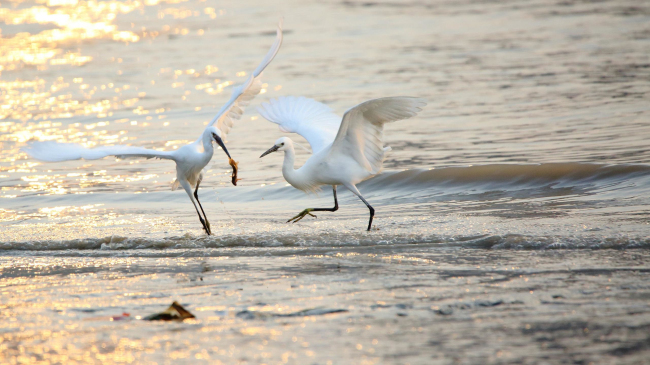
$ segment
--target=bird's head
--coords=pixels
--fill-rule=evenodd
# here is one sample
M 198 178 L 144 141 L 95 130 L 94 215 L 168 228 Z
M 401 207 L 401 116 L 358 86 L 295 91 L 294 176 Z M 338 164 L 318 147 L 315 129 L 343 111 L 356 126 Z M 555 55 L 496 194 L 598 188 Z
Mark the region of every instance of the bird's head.
M 222 135 L 221 131 L 217 128 L 213 126 L 211 126 L 207 128 L 207 129 L 210 134 L 212 138 L 224 151 L 230 160 L 232 158 L 226 148 L 222 139 Z
M 260 156 L 260 158 L 265 156 L 273 152 L 280 151 L 285 151 L 289 149 L 293 145 L 291 140 L 287 137 L 281 137 L 275 142 L 274 146 L 269 149 Z

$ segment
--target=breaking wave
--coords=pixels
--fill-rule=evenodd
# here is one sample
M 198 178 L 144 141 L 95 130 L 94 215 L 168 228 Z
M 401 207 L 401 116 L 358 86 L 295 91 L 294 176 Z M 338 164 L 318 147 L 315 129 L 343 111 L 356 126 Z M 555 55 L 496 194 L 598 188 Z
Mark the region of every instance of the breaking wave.
M 346 211 L 338 212 L 339 222 L 328 218 L 319 226 L 296 226 L 292 229 L 278 228 L 284 221 L 268 213 L 276 211 L 286 213 L 287 205 L 301 207 L 308 202 L 293 200 L 306 197 L 303 193 L 291 187 L 276 185 L 263 187 L 253 186 L 220 189 L 219 197 L 237 217 L 242 233 L 225 230 L 219 237 L 187 234 L 167 237 L 112 236 L 69 239 L 24 240 L 0 238 L 0 251 L 13 251 L 18 254 L 81 255 L 209 256 L 250 255 L 306 252 L 326 252 L 330 250 L 378 250 L 405 245 L 423 247 L 454 247 L 482 249 L 539 250 L 564 249 L 650 249 L 650 239 L 638 226 L 645 227 L 647 199 L 650 193 L 650 167 L 643 165 L 613 165 L 570 163 L 550 163 L 536 165 L 507 164 L 410 170 L 384 173 L 359 185 L 360 189 L 384 215 L 377 220 L 379 229 L 369 233 L 362 230 L 350 230 L 345 217 L 353 209 L 358 209 L 363 226 L 367 212 L 351 194 L 339 196 Z M 146 210 L 138 207 L 138 212 L 166 216 L 169 204 L 188 204 L 184 194 L 165 191 L 148 194 L 137 199 L 148 202 Z M 133 199 L 132 194 L 91 194 L 68 197 L 68 202 L 88 204 L 104 202 L 110 199 L 121 204 L 117 199 Z M 57 203 L 58 196 L 38 196 L 38 203 L 50 206 Z M 202 198 L 208 201 L 217 199 L 214 189 L 205 189 Z M 615 214 L 619 214 L 615 226 L 607 219 Z M 612 207 L 612 201 L 622 202 L 620 208 Z M 630 227 L 622 229 L 622 220 Z M 13 230 L 21 229 L 19 222 Z
M 546 236 L 532 236 L 516 234 L 468 236 L 445 236 L 430 234 L 397 235 L 372 233 L 345 234 L 325 233 L 312 233 L 283 235 L 271 234 L 208 236 L 194 236 L 190 234 L 156 239 L 147 238 L 115 236 L 66 240 L 51 240 L 24 242 L 8 242 L 0 243 L 0 250 L 30 251 L 34 252 L 47 251 L 54 255 L 57 250 L 66 256 L 75 255 L 72 250 L 83 256 L 111 256 L 127 250 L 129 256 L 218 256 L 256 256 L 276 253 L 281 254 L 298 254 L 302 249 L 310 253 L 346 249 L 358 251 L 368 251 L 399 248 L 399 246 L 442 247 L 449 247 L 477 249 L 541 250 L 564 249 L 650 249 L 650 237 L 606 237 L 588 236 L 576 237 Z M 267 248 L 272 250 L 251 250 L 244 252 L 249 248 Z M 242 249 L 235 252 L 226 249 Z M 194 253 L 186 249 L 197 249 Z
M 387 172 L 364 183 L 366 187 L 378 189 L 394 188 L 395 186 L 440 184 L 470 184 L 475 185 L 496 183 L 501 184 L 524 185 L 558 183 L 574 184 L 579 183 L 595 183 L 617 179 L 630 179 L 643 176 L 650 176 L 650 166 L 640 165 L 615 165 L 568 163 L 548 163 L 535 165 L 507 164 L 482 165 L 463 167 L 449 167 L 425 170 L 415 169 L 398 172 Z

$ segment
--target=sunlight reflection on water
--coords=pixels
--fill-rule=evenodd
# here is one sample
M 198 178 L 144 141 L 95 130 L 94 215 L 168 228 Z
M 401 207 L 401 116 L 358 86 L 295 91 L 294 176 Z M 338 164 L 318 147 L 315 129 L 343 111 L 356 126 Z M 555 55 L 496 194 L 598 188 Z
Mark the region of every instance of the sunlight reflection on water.
M 387 126 L 386 142 L 394 148 L 386 164 L 386 170 L 478 166 L 497 170 L 494 164 L 532 164 L 553 162 L 626 164 L 646 162 L 650 156 L 645 136 L 649 135 L 648 107 L 643 98 L 648 92 L 647 44 L 644 24 L 635 20 L 640 14 L 621 13 L 608 3 L 587 5 L 595 9 L 569 17 L 550 3 L 527 9 L 482 6 L 479 12 L 471 1 L 446 4 L 413 3 L 398 10 L 383 2 L 365 7 L 353 2 L 338 4 L 305 3 L 300 10 L 288 4 L 222 4 L 211 1 L 114 1 L 42 0 L 2 3 L 0 21 L 4 22 L 0 47 L 1 99 L 0 118 L 0 201 L 5 202 L 3 220 L 29 222 L 29 217 L 55 218 L 45 213 L 63 207 L 102 205 L 91 196 L 114 194 L 107 211 L 119 215 L 130 210 L 122 195 L 141 202 L 150 193 L 168 192 L 175 175 L 174 166 L 167 161 L 110 159 L 40 164 L 19 151 L 30 139 L 77 143 L 89 147 L 124 144 L 171 151 L 193 140 L 226 99 L 232 86 L 244 80 L 271 42 L 278 9 L 286 16 L 285 45 L 265 75 L 264 93 L 253 102 L 253 106 L 267 98 L 295 94 L 314 97 L 332 106 L 339 114 L 356 103 L 372 97 L 407 94 L 428 98 L 429 106 L 416 118 Z M 273 209 L 293 210 L 298 195 L 270 188 L 275 184 L 286 185 L 280 174 L 281 159 L 275 155 L 260 161 L 257 156 L 282 133 L 250 109 L 228 137 L 229 148 L 241 165 L 241 186 L 252 189 L 243 194 L 227 188 L 223 200 L 209 190 L 228 186 L 229 165 L 218 155 L 208 167 L 202 188 L 223 209 L 234 209 L 232 196 L 242 202 L 268 193 L 277 204 Z M 396 192 L 388 196 L 369 193 L 379 203 L 402 202 L 396 213 L 433 205 L 442 195 L 451 199 L 435 211 L 490 211 L 503 218 L 502 206 L 519 196 L 523 201 L 510 216 L 526 215 L 528 207 L 540 204 L 539 199 L 560 200 L 573 195 L 596 196 L 595 201 L 613 195 L 627 198 L 646 188 L 637 186 L 627 190 L 605 184 L 599 187 L 545 187 L 538 191 L 523 190 L 487 191 L 478 194 L 460 189 L 454 196 L 436 190 Z M 143 214 L 184 220 L 194 214 L 184 197 L 173 195 L 182 218 L 170 217 L 163 205 Z M 238 211 L 234 219 L 257 219 L 257 213 Z M 64 209 L 55 217 L 77 217 L 78 210 Z M 548 164 L 547 178 L 565 171 Z M 298 165 L 309 155 L 298 150 Z M 49 196 L 60 196 L 60 202 L 43 199 Z M 287 201 L 277 201 L 278 194 L 286 194 Z M 560 209 L 556 204 L 554 214 L 568 214 Z M 609 14 L 606 21 L 592 14 Z
M 643 309 L 650 215 L 649 120 L 650 36 L 647 6 L 635 0 L 583 2 L 534 0 L 523 5 L 507 1 L 285 1 L 147 0 L 143 1 L 12 0 L 0 4 L 0 274 L 0 362 L 29 363 L 320 363 L 381 364 L 460 359 L 458 354 L 480 353 L 473 362 L 524 362 L 536 353 L 541 361 L 560 362 L 558 352 L 582 362 L 617 360 L 611 353 L 647 342 Z M 283 95 L 304 95 L 329 104 L 338 114 L 366 99 L 395 95 L 426 97 L 429 104 L 418 117 L 386 126 L 385 140 L 393 149 L 386 162 L 386 173 L 359 186 L 378 212 L 372 232 L 365 232 L 368 209 L 344 189 L 339 190 L 340 210 L 287 225 L 286 220 L 305 207 L 331 207 L 331 190 L 309 197 L 288 186 L 281 175 L 281 156 L 259 157 L 282 133 L 253 110 L 262 101 Z M 36 162 L 19 150 L 30 140 L 78 143 L 88 147 L 123 144 L 170 151 L 192 141 L 269 48 L 279 16 L 285 16 L 285 44 L 264 75 L 263 90 L 228 136 L 228 148 L 240 165 L 240 185 L 229 186 L 230 166 L 220 153 L 208 165 L 200 194 L 215 236 L 205 237 L 184 191 L 169 191 L 175 168 L 169 161 L 111 159 L 49 163 Z M 160 310 L 177 298 L 198 316 L 185 323 L 146 323 L 134 319 Z M 273 318 L 269 314 L 294 312 L 315 307 L 347 310 L 339 314 Z M 566 320 L 554 332 L 542 326 L 551 318 Z M 131 320 L 110 320 L 127 311 Z M 297 150 L 298 166 L 309 154 Z

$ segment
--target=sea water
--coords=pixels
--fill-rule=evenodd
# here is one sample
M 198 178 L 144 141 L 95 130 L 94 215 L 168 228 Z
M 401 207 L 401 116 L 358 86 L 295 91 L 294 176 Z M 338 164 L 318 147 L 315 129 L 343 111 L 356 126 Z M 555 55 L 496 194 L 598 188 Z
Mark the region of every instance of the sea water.
M 121 1 L 41 0 L 2 2 L 0 10 L 0 151 L 0 361 L 9 363 L 106 362 L 310 363 L 401 363 L 521 361 L 528 355 L 555 360 L 569 353 L 575 361 L 594 359 L 578 350 L 593 345 L 595 354 L 634 362 L 642 357 L 648 319 L 647 250 L 650 246 L 650 102 L 650 8 L 636 1 L 569 2 L 379 1 Z M 376 210 L 371 232 L 365 232 L 369 211 L 358 198 L 340 187 L 338 212 L 319 212 L 294 224 L 285 222 L 307 207 L 333 207 L 331 187 L 309 196 L 287 185 L 281 174 L 282 154 L 258 157 L 284 134 L 255 111 L 260 102 L 286 95 L 306 96 L 328 104 L 338 114 L 370 98 L 403 95 L 426 98 L 428 104 L 417 117 L 386 125 L 383 140 L 392 148 L 381 175 L 359 184 L 359 190 Z M 215 234 L 207 237 L 184 190 L 170 191 L 176 170 L 172 161 L 106 159 L 42 164 L 20 150 L 31 140 L 79 143 L 89 147 L 123 144 L 171 151 L 195 140 L 229 96 L 233 86 L 245 80 L 271 46 L 279 18 L 284 17 L 284 44 L 263 76 L 264 87 L 226 138 L 228 149 L 240 167 L 238 187 L 230 184 L 230 167 L 222 150 L 216 150 L 198 194 Z M 194 323 L 144 326 L 138 320 L 108 323 L 105 317 L 123 312 L 149 314 L 168 305 L 177 299 L 198 315 Z M 322 315 L 302 317 L 247 317 L 239 312 L 291 313 L 317 307 L 326 309 Z M 296 168 L 311 154 L 298 148 Z M 475 337 L 476 331 L 495 331 L 497 337 Z M 603 317 L 592 327 L 588 313 Z M 550 321 L 571 317 L 552 328 Z M 290 135 L 298 143 L 308 145 L 300 136 Z

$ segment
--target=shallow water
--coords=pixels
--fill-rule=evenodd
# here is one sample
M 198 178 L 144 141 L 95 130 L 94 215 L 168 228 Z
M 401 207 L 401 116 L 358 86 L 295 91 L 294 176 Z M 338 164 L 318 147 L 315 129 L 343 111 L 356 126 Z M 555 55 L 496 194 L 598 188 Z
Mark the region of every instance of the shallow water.
M 7 363 L 98 363 L 315 364 L 588 363 L 637 364 L 647 362 L 647 338 L 650 321 L 647 249 L 639 252 L 570 250 L 531 252 L 504 250 L 435 249 L 414 246 L 358 252 L 332 249 L 319 255 L 297 253 L 289 255 L 259 255 L 259 250 L 225 249 L 221 258 L 185 257 L 152 258 L 127 256 L 96 258 L 15 256 L 2 264 L 3 278 L 2 337 L 0 359 Z M 166 308 L 175 299 L 187 307 L 198 318 L 180 323 L 146 322 L 138 319 Z
M 344 255 L 346 263 L 388 284 L 376 291 L 372 299 L 383 302 L 395 294 L 390 283 L 409 281 L 411 273 L 401 265 L 376 273 L 366 256 L 405 257 L 428 270 L 420 255 L 447 255 L 484 264 L 550 270 L 558 274 L 539 276 L 540 286 L 571 279 L 572 290 L 605 290 L 608 278 L 625 281 L 609 299 L 647 279 L 645 250 L 650 247 L 650 7 L 637 1 L 236 2 L 166 0 L 102 1 L 50 0 L 4 2 L 0 5 L 0 258 L 5 318 L 15 318 L 0 328 L 2 362 L 20 363 L 20 354 L 30 353 L 45 362 L 64 361 L 40 356 L 18 334 L 35 325 L 39 332 L 72 325 L 92 315 L 110 315 L 165 307 L 173 296 L 193 308 L 224 306 L 218 310 L 235 314 L 258 300 L 285 310 L 304 310 L 319 305 L 331 309 L 347 307 L 349 315 L 331 314 L 337 323 L 315 321 L 310 343 L 319 341 L 318 332 L 327 328 L 332 338 L 346 332 L 345 321 L 355 322 L 373 304 L 339 300 L 357 289 L 354 280 L 338 277 L 329 258 Z M 306 207 L 330 207 L 333 204 L 329 188 L 309 197 L 287 185 L 280 172 L 282 158 L 278 154 L 257 158 L 283 134 L 253 110 L 261 101 L 284 95 L 303 95 L 328 103 L 338 113 L 375 96 L 412 95 L 428 99 L 428 105 L 417 117 L 386 126 L 385 142 L 392 147 L 384 172 L 358 188 L 377 211 L 372 232 L 363 231 L 367 223 L 367 208 L 343 188 L 339 189 L 340 210 L 293 224 L 284 222 Z M 199 193 L 215 236 L 206 237 L 185 192 L 170 190 L 176 171 L 170 161 L 110 159 L 41 164 L 19 151 L 30 139 L 81 143 L 90 146 L 128 144 L 156 149 L 174 149 L 195 139 L 229 95 L 231 86 L 243 81 L 273 42 L 274 27 L 281 15 L 285 24 L 284 46 L 264 75 L 265 87 L 227 137 L 228 150 L 240 164 L 240 186 L 231 187 L 227 159 L 218 150 L 207 171 Z M 637 361 L 647 346 L 611 353 L 601 336 L 632 330 L 629 341 L 617 337 L 623 347 L 645 342 L 637 328 L 624 330 L 611 323 L 634 313 L 639 323 L 647 323 L 644 285 L 633 300 L 579 301 L 564 305 L 570 315 L 604 316 L 598 324 L 605 333 L 585 340 L 613 358 L 612 362 Z M 450 348 L 450 343 L 433 339 L 408 348 L 395 344 L 375 354 L 355 352 L 357 344 L 338 344 L 347 350 L 335 358 L 326 358 L 324 345 L 314 351 L 315 363 L 431 363 L 430 349 Z M 164 288 L 180 276 L 191 276 L 184 261 L 206 260 L 210 266 L 203 280 L 233 274 L 250 296 L 237 295 L 229 304 L 184 293 L 185 285 Z M 276 297 L 244 276 L 267 275 L 277 278 L 277 286 L 293 286 L 289 267 L 311 272 L 297 285 L 317 285 L 322 281 L 344 280 L 321 299 L 303 303 L 291 295 Z M 502 322 L 523 332 L 477 326 L 495 332 L 509 345 L 470 337 L 460 329 L 458 341 L 499 363 L 497 352 L 542 335 L 508 314 Z M 177 330 L 197 343 L 201 333 L 245 331 L 234 314 L 225 325 L 200 310 L 197 324 L 171 326 L 147 350 L 165 345 Z M 304 363 L 305 353 L 284 359 L 281 351 L 291 341 L 274 343 L 268 357 L 247 357 L 242 352 L 263 354 L 256 342 L 228 343 L 237 349 L 211 358 L 230 363 Z M 124 350 L 112 326 L 100 321 L 46 346 L 81 340 L 91 330 L 113 350 L 101 350 L 93 361 L 121 362 Z M 579 349 L 583 342 L 544 358 L 543 341 L 529 342 L 504 361 L 523 361 L 527 351 L 539 361 L 595 360 Z M 480 280 L 469 285 L 473 296 L 455 293 L 463 301 L 508 300 L 520 290 L 502 286 L 502 292 L 482 294 Z M 398 332 L 426 320 L 425 312 L 400 316 L 392 311 L 389 320 Z M 117 298 L 127 292 L 166 292 L 145 305 L 123 304 Z M 543 326 L 548 317 L 534 316 L 548 298 L 539 296 L 535 305 L 511 309 Z M 440 349 L 436 362 L 482 362 L 475 356 L 459 357 Z M 42 300 L 31 300 L 59 278 L 67 289 Z M 132 351 L 132 361 L 162 361 L 176 350 L 167 348 L 161 358 Z M 572 263 L 595 271 L 590 285 Z M 262 333 L 277 331 L 268 320 L 254 326 Z M 444 283 L 444 275 L 433 269 L 423 277 Z M 608 257 L 616 257 L 616 266 L 635 270 L 611 272 Z M 65 321 L 51 308 L 66 303 Z M 539 254 L 553 258 L 543 264 L 528 259 Z M 102 306 L 98 314 L 71 309 Z M 298 164 L 303 164 L 309 153 L 298 149 Z M 58 355 L 76 355 L 75 349 L 60 349 Z M 469 304 L 475 322 L 482 312 Z M 614 304 L 621 317 L 606 315 Z M 238 262 L 222 270 L 216 262 Z M 299 326 L 312 322 L 312 319 L 294 319 Z M 88 286 L 88 293 L 76 293 L 77 286 Z M 431 305 L 447 308 L 445 299 Z

